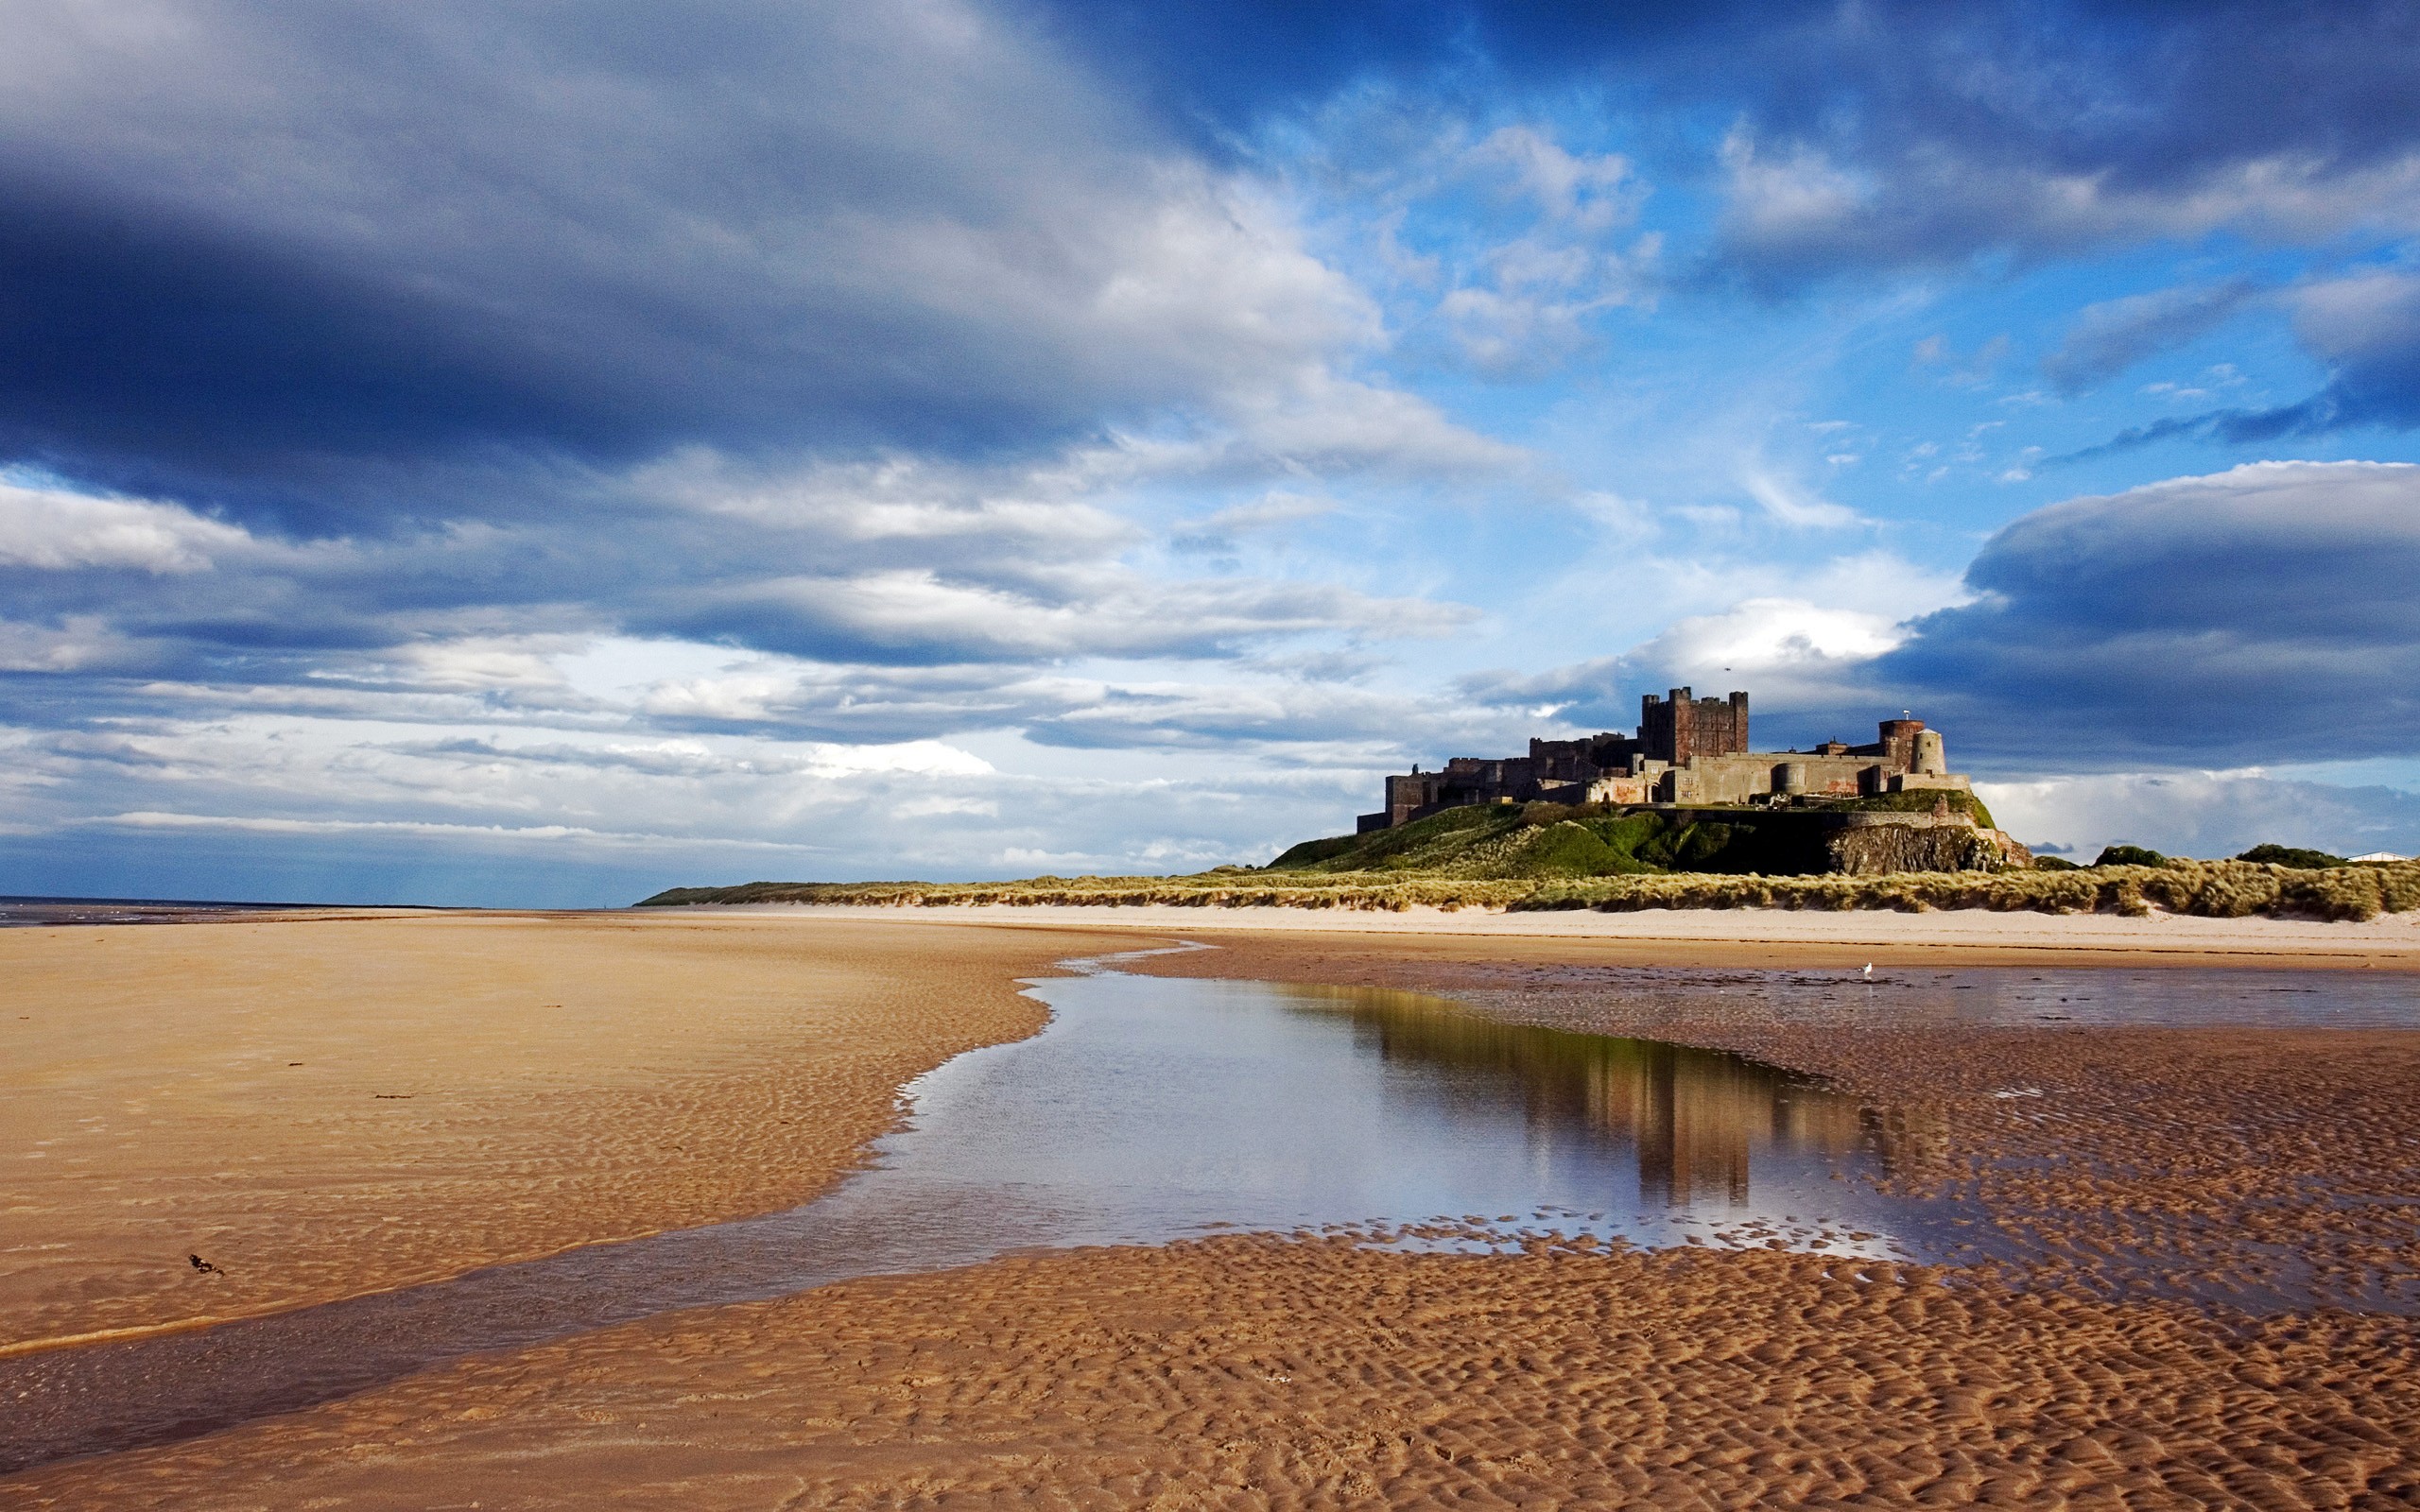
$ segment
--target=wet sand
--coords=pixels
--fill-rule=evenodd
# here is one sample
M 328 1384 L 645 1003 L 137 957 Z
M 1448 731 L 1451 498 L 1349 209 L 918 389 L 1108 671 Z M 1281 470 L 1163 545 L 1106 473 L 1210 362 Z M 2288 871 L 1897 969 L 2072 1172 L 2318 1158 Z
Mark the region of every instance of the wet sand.
M 2108 1303 L 1945 1282 L 1937 1272 L 1763 1252 L 1459 1259 L 1241 1239 L 1000 1261 L 972 1272 L 848 1285 L 773 1303 L 678 1317 L 430 1374 L 368 1397 L 179 1447 L 0 1481 L 0 1503 L 27 1506 L 590 1508 L 1409 1506 L 2408 1506 L 2419 1493 L 2420 1387 L 2407 1326 L 2341 1314 L 2233 1327 L 2179 1305 Z
M 1044 1015 L 1012 981 L 1114 940 L 1072 932 L 921 929 L 903 950 L 898 930 L 854 925 L 779 933 L 694 919 L 457 915 L 369 917 L 0 931 L 0 1346 L 196 1324 L 424 1280 L 498 1261 L 793 1205 L 825 1188 L 894 1117 L 897 1086 L 962 1049 L 1032 1033 Z M 186 1257 L 199 1253 L 222 1273 L 199 1274 Z
M 1052 1254 L 670 1316 L 437 1370 L 358 1398 L 178 1445 L 0 1479 L 0 1506 L 873 1506 L 1707 1505 L 2410 1506 L 2420 1486 L 2420 1331 L 2408 1317 L 2329 1306 L 2256 1312 L 2264 1280 L 2309 1281 L 2356 1305 L 2420 1273 L 2410 1204 L 2420 1193 L 2420 1035 L 2411 1031 L 1996 1027 L 1784 1008 L 1673 1014 L 1623 992 L 1604 974 L 1641 960 L 1770 967 L 1836 965 L 1843 949 L 1221 929 L 1216 950 L 1136 963 L 1141 971 L 1426 989 L 1503 1018 L 1737 1049 L 1850 1085 L 1933 1156 L 1900 1179 L 1965 1196 L 2030 1258 L 1993 1269 L 1926 1268 L 1758 1250 L 1453 1257 L 1263 1239 Z M 812 958 L 853 934 L 874 961 L 933 954 L 961 934 L 964 980 L 1065 939 L 923 917 L 873 922 L 792 916 L 715 930 L 700 954 L 736 947 Z M 2179 1295 L 2121 1283 L 2104 1253 L 2115 1241 L 2171 1254 Z M 711 1113 L 703 1099 L 677 1106 L 657 1137 Z

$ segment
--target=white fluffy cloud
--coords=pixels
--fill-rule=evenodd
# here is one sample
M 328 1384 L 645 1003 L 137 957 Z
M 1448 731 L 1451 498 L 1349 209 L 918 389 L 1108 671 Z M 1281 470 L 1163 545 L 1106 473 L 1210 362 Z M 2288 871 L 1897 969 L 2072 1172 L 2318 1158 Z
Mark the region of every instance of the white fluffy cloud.
M 2264 843 L 2308 847 L 2348 856 L 2385 850 L 2400 854 L 2420 853 L 2420 796 L 2394 788 L 2279 780 L 2257 771 L 2187 771 L 2100 774 L 1979 783 L 1978 790 L 2004 829 L 2048 852 L 2089 860 L 2108 844 L 2134 844 L 2178 855 L 2222 858 Z
M 1669 576 L 1694 578 L 1688 592 L 1725 607 L 1677 616 L 1665 628 L 1617 655 L 1533 673 L 1483 674 L 1463 680 L 1463 692 L 1489 706 L 1552 710 L 1563 722 L 1625 729 L 1635 722 L 1638 694 L 1686 684 L 1702 693 L 1750 690 L 1761 729 L 1791 730 L 1790 738 L 1821 738 L 1851 727 L 1801 729 L 1810 721 L 1867 716 L 1894 695 L 1873 675 L 1876 661 L 1907 642 L 1917 616 L 1969 596 L 1954 578 L 1920 568 L 1887 552 L 1868 551 L 1841 557 L 1794 572 L 1762 565 L 1721 571 L 1673 563 Z
M 80 493 L 64 489 L 28 487 L 0 479 L 0 566 L 57 572 L 95 569 L 131 570 L 153 575 L 181 575 L 208 571 L 214 564 L 214 555 L 238 551 L 254 544 L 246 531 L 172 505 Z

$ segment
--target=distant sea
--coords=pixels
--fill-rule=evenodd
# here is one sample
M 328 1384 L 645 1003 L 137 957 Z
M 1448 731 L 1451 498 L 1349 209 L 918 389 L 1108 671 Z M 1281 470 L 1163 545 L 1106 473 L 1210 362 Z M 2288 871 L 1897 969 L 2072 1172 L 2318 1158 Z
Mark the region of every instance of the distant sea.
M 54 897 L 0 895 L 0 928 L 44 925 L 170 923 L 216 915 L 324 907 L 333 905 L 303 903 L 223 901 Z

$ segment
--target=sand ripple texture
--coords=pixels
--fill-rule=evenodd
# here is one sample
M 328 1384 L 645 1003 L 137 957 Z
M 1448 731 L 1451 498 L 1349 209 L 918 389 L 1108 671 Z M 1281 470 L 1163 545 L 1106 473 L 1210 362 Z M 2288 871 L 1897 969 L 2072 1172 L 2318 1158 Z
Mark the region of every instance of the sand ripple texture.
M 797 1204 L 828 1186 L 895 1117 L 899 1084 L 961 1050 L 1033 1032 L 1045 1014 L 1012 981 L 1109 941 L 1071 932 L 843 924 L 806 932 L 742 919 L 428 916 L 0 931 L 0 1345 L 250 1314 L 442 1277 L 475 1265 Z M 193 1253 L 222 1268 L 197 1273 Z
M 2420 1497 L 2420 1373 L 2409 1323 L 2341 1313 L 2230 1327 L 2198 1309 L 1949 1283 L 1938 1270 L 1765 1252 L 1459 1257 L 1376 1252 L 1335 1243 L 1235 1239 L 1004 1261 L 965 1272 L 843 1287 L 614 1331 L 498 1361 L 472 1362 L 350 1401 L 197 1442 L 0 1482 L 0 1505 L 175 1505 L 182 1508 L 939 1507 L 1655 1506 L 2401 1507 Z

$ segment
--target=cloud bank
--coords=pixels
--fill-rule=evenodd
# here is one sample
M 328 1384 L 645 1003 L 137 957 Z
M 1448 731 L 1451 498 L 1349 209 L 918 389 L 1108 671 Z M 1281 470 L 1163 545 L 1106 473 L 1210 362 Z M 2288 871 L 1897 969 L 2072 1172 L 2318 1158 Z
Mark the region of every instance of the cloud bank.
M 2263 463 L 2057 505 L 2019 519 L 1988 542 L 1965 575 L 1978 601 L 1918 620 L 1908 642 L 1876 662 L 1874 676 L 1955 721 L 1970 752 L 2012 764 L 2049 751 L 2069 767 L 2110 769 L 2148 762 L 2230 767 L 2286 758 L 2308 762 L 2410 753 L 2420 744 L 2420 600 L 2410 589 L 2420 570 L 2420 468 L 2410 464 Z

